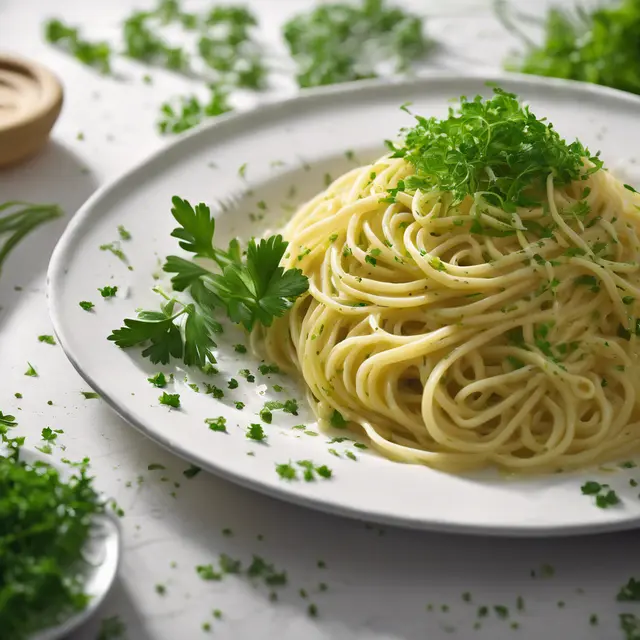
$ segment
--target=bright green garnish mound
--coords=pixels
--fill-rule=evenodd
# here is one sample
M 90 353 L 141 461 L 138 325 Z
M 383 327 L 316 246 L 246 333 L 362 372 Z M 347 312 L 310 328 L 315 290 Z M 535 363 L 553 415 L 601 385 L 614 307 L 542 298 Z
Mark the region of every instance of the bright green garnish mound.
M 90 530 L 92 518 L 104 508 L 92 487 L 84 465 L 80 466 L 69 480 L 61 479 L 57 470 L 40 461 L 30 465 L 19 459 L 19 449 L 22 439 L 8 440 L 1 429 L 15 425 L 12 417 L 0 414 L 0 433 L 9 447 L 9 455 L 0 455 L 0 637 L 14 640 L 23 640 L 38 630 L 56 625 L 87 606 L 89 598 L 84 594 L 82 571 L 84 567 L 82 552 Z
M 416 116 L 417 126 L 402 131 L 404 137 L 403 144 L 397 147 L 389 143 L 395 157 L 403 157 L 415 167 L 416 173 L 406 183 L 407 188 L 448 192 L 452 194 L 454 204 L 469 196 L 480 193 L 486 202 L 512 212 L 519 206 L 536 206 L 549 174 L 553 173 L 556 184 L 565 184 L 584 177 L 603 166 L 597 154 L 593 156 L 578 140 L 568 144 L 554 129 L 553 125 L 537 117 L 512 94 L 495 87 L 493 97 L 485 100 L 480 95 L 471 100 L 462 96 L 458 110 L 449 109 L 448 117 L 441 119 Z M 586 169 L 584 162 L 585 157 L 594 165 Z

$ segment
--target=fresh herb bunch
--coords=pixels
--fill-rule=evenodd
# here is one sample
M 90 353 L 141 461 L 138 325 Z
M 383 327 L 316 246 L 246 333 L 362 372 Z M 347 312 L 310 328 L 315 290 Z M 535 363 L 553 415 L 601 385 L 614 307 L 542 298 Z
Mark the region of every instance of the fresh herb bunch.
M 332 84 L 377 76 L 380 63 L 392 61 L 397 70 L 405 71 L 413 61 L 423 56 L 428 51 L 428 42 L 424 35 L 422 19 L 401 9 L 387 7 L 384 0 L 363 0 L 359 5 L 342 3 L 324 4 L 308 12 L 296 16 L 284 25 L 284 37 L 291 53 L 298 66 L 297 80 L 301 87 L 308 87 Z
M 592 11 L 578 6 L 573 12 L 553 8 L 548 12 L 544 26 L 544 38 L 542 44 L 538 45 L 531 41 L 517 26 L 512 18 L 530 23 L 532 19 L 527 16 L 509 15 L 504 1 L 497 3 L 498 14 L 510 31 L 521 37 L 526 47 L 524 54 L 518 58 L 508 60 L 504 66 L 509 70 L 515 70 L 523 73 L 583 81 L 608 86 L 640 95 L 640 2 L 636 0 L 623 0 L 615 5 L 601 6 L 595 5 Z
M 163 103 L 161 107 L 161 117 L 157 124 L 159 132 L 163 134 L 171 133 L 175 134 L 183 132 L 199 124 L 207 117 L 214 117 L 230 111 L 231 107 L 228 101 L 228 93 L 222 88 L 215 86 L 210 86 L 210 97 L 208 102 L 204 104 L 196 96 L 180 97 L 171 102 Z
M 176 256 L 168 256 L 163 271 L 173 274 L 172 284 L 175 291 L 189 293 L 193 302 L 186 303 L 162 293 L 166 301 L 160 311 L 141 311 L 136 319 L 125 319 L 123 328 L 114 330 L 108 338 L 123 349 L 150 343 L 141 353 L 155 363 L 168 364 L 172 358 L 182 359 L 187 366 L 203 367 L 216 361 L 212 351 L 216 346 L 214 335 L 222 331 L 221 325 L 212 317 L 220 309 L 230 320 L 251 330 L 256 323 L 269 327 L 274 319 L 283 315 L 292 305 L 294 300 L 308 290 L 308 280 L 298 268 L 285 270 L 279 265 L 288 245 L 279 234 L 257 242 L 253 239 L 249 241 L 246 252 L 242 252 L 238 240 L 233 239 L 225 250 L 214 247 L 215 221 L 208 206 L 202 203 L 194 207 L 187 201 L 175 196 L 172 200 L 172 213 L 179 225 L 170 235 L 180 240 L 180 247 L 197 258 L 212 261 L 220 269 L 217 274 L 195 261 Z
M 403 130 L 404 140 L 400 147 L 388 142 L 394 157 L 403 157 L 415 167 L 415 174 L 406 180 L 402 186 L 411 189 L 435 190 L 451 193 L 455 204 L 477 193 L 482 193 L 486 202 L 513 212 L 517 206 L 533 206 L 538 204 L 548 176 L 552 173 L 557 184 L 565 184 L 584 177 L 603 166 L 598 154 L 594 156 L 577 140 L 568 145 L 545 119 L 539 119 L 513 95 L 495 86 L 493 97 L 485 100 L 480 95 L 471 100 L 462 96 L 458 110 L 450 108 L 448 117 L 441 119 L 416 116 L 417 126 Z M 584 167 L 585 157 L 594 165 L 589 168 Z
M 84 40 L 80 37 L 79 29 L 68 26 L 58 19 L 51 19 L 45 23 L 45 37 L 47 41 L 69 52 L 81 62 L 86 65 L 96 68 L 102 73 L 107 74 L 111 73 L 111 48 L 109 44 L 105 42 L 98 42 L 94 43 Z
M 0 275 L 4 262 L 11 251 L 25 236 L 38 226 L 48 221 L 62 216 L 63 212 L 58 205 L 42 204 L 33 204 L 17 201 L 11 201 L 0 204 Z
M 28 464 L 20 459 L 20 450 L 25 438 L 8 438 L 6 434 L 9 426 L 16 426 L 12 416 L 3 416 L 0 411 L 0 435 L 8 453 L 0 455 L 0 626 L 2 636 L 14 640 L 23 640 L 40 629 L 55 625 L 86 607 L 90 598 L 83 592 L 83 561 L 82 551 L 89 534 L 93 518 L 104 510 L 104 506 L 93 488 L 85 463 L 76 466 L 76 472 L 67 480 L 63 480 L 56 469 L 43 462 Z

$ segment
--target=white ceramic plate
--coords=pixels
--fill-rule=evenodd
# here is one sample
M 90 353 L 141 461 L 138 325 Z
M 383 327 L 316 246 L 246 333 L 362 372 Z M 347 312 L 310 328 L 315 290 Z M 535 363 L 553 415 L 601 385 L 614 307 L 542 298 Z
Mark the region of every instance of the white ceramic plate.
M 232 344 L 246 342 L 238 329 L 227 330 L 219 341 L 219 375 L 208 380 L 226 391 L 221 402 L 191 389 L 186 383 L 202 384 L 203 377 L 175 369 L 175 382 L 167 391 L 181 393 L 182 409 L 172 410 L 158 404 L 159 390 L 147 383 L 147 377 L 161 369 L 142 359 L 136 350 L 121 351 L 105 338 L 139 307 L 157 309 L 158 298 L 151 290 L 165 255 L 181 253 L 170 233 L 174 226 L 169 203 L 174 194 L 195 202 L 232 204 L 226 211 L 219 207 L 218 241 L 236 233 L 245 239 L 277 227 L 287 210 L 322 189 L 326 173 L 336 177 L 353 165 L 344 154 L 351 149 L 362 162 L 383 153 L 383 139 L 392 138 L 412 119 L 398 107 L 408 101 L 417 114 L 444 116 L 451 98 L 488 92 L 486 78 L 433 76 L 415 81 L 391 84 L 363 83 L 313 92 L 294 99 L 222 119 L 185 137 L 94 195 L 74 218 L 54 252 L 49 272 L 49 303 L 55 330 L 64 350 L 80 373 L 126 420 L 159 443 L 197 465 L 246 486 L 314 508 L 369 520 L 419 528 L 506 535 L 559 535 L 628 528 L 640 525 L 640 500 L 628 481 L 636 470 L 590 470 L 580 474 L 509 480 L 489 472 L 473 476 L 453 476 L 423 467 L 395 463 L 353 447 L 353 443 L 328 444 L 328 436 L 307 434 L 291 427 L 304 422 L 315 433 L 311 414 L 305 408 L 297 418 L 276 411 L 264 445 L 245 438 L 247 424 L 260 421 L 256 415 L 266 399 L 298 398 L 304 407 L 304 396 L 292 380 L 257 374 L 257 360 L 234 352 Z M 602 150 L 608 166 L 633 162 L 638 146 L 639 99 L 623 93 L 587 85 L 513 76 L 492 79 L 530 103 L 538 116 L 548 116 L 562 134 Z M 274 464 L 305 459 L 330 466 L 335 473 L 332 480 L 286 482 L 276 474 Z M 602 510 L 579 490 L 585 479 L 605 479 L 623 499 L 620 507 Z M 118 238 L 117 225 L 124 225 L 134 237 L 121 245 L 133 269 L 98 247 Z M 203 420 L 221 415 L 227 418 L 228 434 L 211 432 Z M 103 301 L 96 288 L 117 284 L 118 298 Z M 240 368 L 249 368 L 257 377 L 253 385 L 236 375 Z M 89 314 L 78 306 L 80 300 L 94 301 L 96 310 Z M 241 382 L 238 389 L 229 392 L 226 381 L 233 375 Z M 269 206 L 263 221 L 254 220 L 265 213 L 256 205 L 261 200 Z M 243 411 L 236 410 L 233 403 L 239 399 L 247 404 Z M 287 392 L 275 393 L 271 387 L 278 382 Z M 347 450 L 356 455 L 357 462 L 345 456 Z M 238 171 L 246 163 L 244 177 Z

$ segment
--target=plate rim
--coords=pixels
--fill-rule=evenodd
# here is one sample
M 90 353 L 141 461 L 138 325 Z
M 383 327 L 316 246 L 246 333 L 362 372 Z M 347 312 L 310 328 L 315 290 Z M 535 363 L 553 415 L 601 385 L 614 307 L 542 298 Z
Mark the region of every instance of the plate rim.
M 95 390 L 115 412 L 138 431 L 175 455 L 233 483 L 265 495 L 317 511 L 363 521 L 369 521 L 416 530 L 486 536 L 530 538 L 588 535 L 633 529 L 640 527 L 640 515 L 619 521 L 586 524 L 540 525 L 497 525 L 491 526 L 457 523 L 435 518 L 428 520 L 397 516 L 332 502 L 309 493 L 305 495 L 289 490 L 287 484 L 272 486 L 245 476 L 229 467 L 208 461 L 195 453 L 185 451 L 179 442 L 171 441 L 148 427 L 133 415 L 113 397 L 104 391 L 99 383 L 83 369 L 66 336 L 58 294 L 66 269 L 63 258 L 72 245 L 76 233 L 90 215 L 95 204 L 119 188 L 120 185 L 181 146 L 188 145 L 191 139 L 217 129 L 222 133 L 243 122 L 266 118 L 276 110 L 295 109 L 314 100 L 354 95 L 369 92 L 383 92 L 390 87 L 405 87 L 409 90 L 440 81 L 462 84 L 484 79 L 488 83 L 507 83 L 530 87 L 567 89 L 579 95 L 606 97 L 640 107 L 640 97 L 620 90 L 582 82 L 512 73 L 484 72 L 480 70 L 463 74 L 436 71 L 419 74 L 412 78 L 363 80 L 303 90 L 298 94 L 287 98 L 269 97 L 256 107 L 222 115 L 178 136 L 102 185 L 89 197 L 73 216 L 56 244 L 47 269 L 46 284 L 47 304 L 54 332 L 63 351 L 78 374 Z

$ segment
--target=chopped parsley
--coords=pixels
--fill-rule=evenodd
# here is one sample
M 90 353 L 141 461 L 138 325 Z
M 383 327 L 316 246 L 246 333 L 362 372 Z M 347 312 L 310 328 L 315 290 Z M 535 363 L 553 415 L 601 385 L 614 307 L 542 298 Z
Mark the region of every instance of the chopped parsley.
M 152 385 L 158 388 L 163 388 L 167 386 L 167 381 L 164 372 L 160 372 L 155 375 L 147 379 Z
M 636 602 L 640 601 L 640 580 L 636 580 L 635 578 L 631 577 L 627 583 L 622 587 L 617 595 L 616 600 L 621 602 L 630 601 Z
M 244 378 L 249 382 L 251 383 L 255 382 L 255 376 L 247 369 L 241 369 L 238 373 L 238 375 Z
M 243 344 L 235 344 L 234 346 L 234 350 L 238 353 L 242 354 L 246 354 L 247 352 L 247 347 Z
M 311 460 L 299 460 L 296 464 L 303 471 L 303 479 L 308 482 L 315 480 L 317 475 L 324 479 L 329 479 L 333 477 L 333 471 L 325 465 L 316 466 Z M 290 480 L 298 480 L 298 472 L 295 466 L 289 463 L 283 464 L 276 464 L 276 471 L 282 479 Z
M 228 388 L 231 389 L 235 389 L 239 387 L 238 382 L 235 378 L 231 378 L 228 382 Z
M 242 410 L 245 408 L 245 404 L 241 401 L 235 401 L 234 404 L 237 410 Z
M 31 363 L 27 363 L 28 367 L 24 374 L 25 376 L 32 377 L 38 377 L 38 374 L 36 370 Z
M 42 335 L 38 336 L 38 341 L 42 343 L 45 343 L 51 345 L 56 345 L 56 342 L 54 336 L 50 335 Z
M 101 397 L 98 393 L 90 391 L 81 391 L 81 396 L 82 394 L 85 399 L 98 399 Z
M 110 298 L 115 296 L 118 290 L 118 286 L 106 286 L 102 288 L 98 288 L 98 289 L 101 294 L 103 298 Z
M 168 406 L 174 408 L 180 408 L 180 394 L 168 394 L 167 392 L 163 392 L 159 399 L 160 404 Z
M 210 430 L 220 432 L 226 432 L 226 419 L 222 416 L 215 418 L 209 418 L 205 419 L 205 423 L 208 425 Z
M 79 305 L 83 310 L 87 311 L 91 311 L 94 308 L 95 304 L 89 301 L 81 301 L 80 303 L 79 301 Z
M 252 422 L 247 429 L 246 436 L 247 438 L 258 441 L 263 441 L 266 439 L 266 435 L 261 425 Z
M 348 425 L 348 422 L 338 410 L 334 410 L 330 418 L 330 425 L 336 428 L 343 429 Z
M 262 421 L 268 424 L 272 423 L 273 416 L 271 411 L 266 408 L 264 408 L 260 410 L 259 415 Z
M 193 478 L 201 472 L 201 468 L 198 467 L 194 465 L 191 465 L 191 466 L 183 471 L 183 474 L 186 478 L 191 479 Z
M 262 363 L 264 364 L 259 365 L 258 369 L 262 375 L 268 375 L 272 373 L 279 373 L 280 371 L 279 367 L 276 365 L 270 365 L 266 364 Z
M 91 598 L 84 593 L 84 581 L 80 569 L 85 566 L 84 547 L 93 524 L 94 517 L 104 511 L 104 504 L 94 490 L 85 461 L 74 465 L 72 476 L 63 479 L 57 469 L 42 461 L 30 464 L 20 459 L 20 450 L 25 438 L 8 439 L 0 421 L 0 437 L 7 449 L 6 455 L 0 456 L 0 511 L 2 515 L 4 535 L 2 539 L 0 557 L 0 621 L 3 637 L 19 640 L 32 636 L 44 628 L 55 626 L 86 608 Z M 42 438 L 55 439 L 55 432 L 46 427 Z M 4 416 L 6 422 L 11 416 Z

